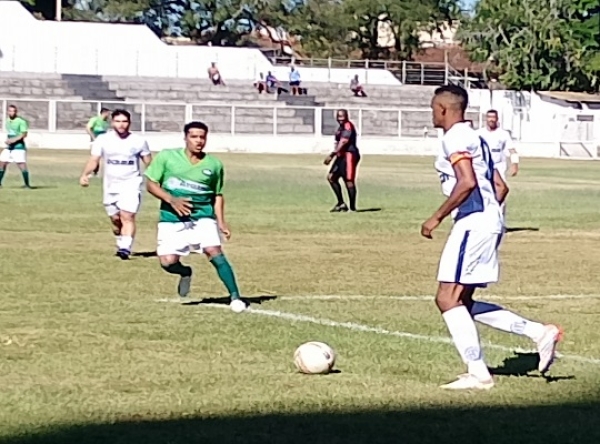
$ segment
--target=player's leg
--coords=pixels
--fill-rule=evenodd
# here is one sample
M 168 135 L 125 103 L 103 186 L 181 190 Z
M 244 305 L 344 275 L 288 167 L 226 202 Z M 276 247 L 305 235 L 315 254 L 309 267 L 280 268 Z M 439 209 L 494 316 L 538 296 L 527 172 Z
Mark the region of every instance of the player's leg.
M 336 157 L 331 167 L 327 177 L 329 183 L 334 193 L 335 197 L 337 201 L 336 205 L 332 208 L 331 212 L 339 212 L 348 211 L 348 208 L 345 203 L 343 198 L 342 189 L 340 184 L 340 180 L 345 174 L 345 159 L 343 158 Z
M 449 389 L 488 389 L 494 386 L 493 380 L 484 361 L 478 333 L 474 322 L 467 308 L 463 302 L 463 297 L 471 285 L 471 278 L 480 279 L 484 282 L 493 282 L 493 277 L 477 276 L 476 271 L 477 266 L 473 267 L 477 262 L 477 239 L 469 241 L 472 233 L 455 226 L 449 236 L 441 256 L 438 275 L 439 286 L 436 296 L 436 302 L 459 354 L 467 366 L 468 374 L 459 376 L 458 380 L 441 387 Z
M 185 223 L 179 222 L 161 222 L 158 224 L 157 241 L 157 255 L 162 268 L 168 273 L 179 276 L 178 289 L 178 293 L 181 298 L 185 298 L 189 294 L 191 286 L 192 268 L 181 263 L 181 257 L 189 255 L 189 245 L 187 239 L 189 229 Z
M 21 173 L 24 185 L 24 188 L 31 188 L 30 181 L 30 176 L 28 168 L 26 161 L 26 150 L 14 150 L 13 156 Z
M 558 326 L 551 324 L 543 324 L 523 317 L 496 304 L 480 301 L 475 301 L 473 298 L 474 289 L 464 294 L 463 301 L 468 308 L 471 315 L 476 322 L 483 324 L 501 331 L 528 337 L 535 342 L 539 356 L 539 363 L 538 368 L 541 373 L 546 372 L 552 364 L 555 358 L 557 344 L 562 338 L 562 331 Z
M 232 267 L 227 258 L 224 254 L 221 247 L 221 238 L 217 224 L 214 219 L 204 218 L 195 222 L 192 234 L 191 242 L 194 249 L 199 245 L 202 250 L 216 270 L 218 276 L 226 288 L 231 299 L 230 306 L 233 311 L 240 312 L 246 309 L 246 305 L 241 299 L 240 293 L 235 274 Z
M 121 224 L 120 237 L 118 240 L 118 248 L 117 255 L 124 260 L 128 259 L 131 254 L 133 244 L 136 232 L 136 215 L 139 209 L 141 202 L 141 194 L 138 189 L 134 189 L 130 190 L 125 190 L 118 195 L 117 202 L 116 204 L 119 210 L 119 215 Z
M 356 211 L 356 202 L 357 194 L 356 179 L 357 169 L 360 159 L 360 155 L 357 153 L 345 153 L 345 159 L 346 157 L 345 166 L 345 183 L 348 194 L 349 200 L 349 207 L 350 211 Z
M 12 151 L 6 148 L 0 152 L 0 187 L 2 184 L 2 182 L 8 166 L 8 164 L 12 162 Z
M 103 205 L 111 223 L 112 232 L 114 233 L 117 249 L 117 251 L 120 247 L 120 241 L 121 237 L 122 225 L 119 208 L 117 204 L 118 198 L 118 194 L 109 193 L 105 193 L 103 199 Z

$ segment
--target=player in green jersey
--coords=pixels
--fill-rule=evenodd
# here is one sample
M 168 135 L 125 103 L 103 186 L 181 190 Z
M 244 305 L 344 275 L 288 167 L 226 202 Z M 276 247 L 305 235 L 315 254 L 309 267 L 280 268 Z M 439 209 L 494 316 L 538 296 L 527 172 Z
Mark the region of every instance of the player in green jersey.
M 88 122 L 86 126 L 86 131 L 90 137 L 90 143 L 93 143 L 98 136 L 105 133 L 109 131 L 110 125 L 109 119 L 111 111 L 107 108 L 102 107 L 100 111 L 100 114 L 91 118 Z M 93 170 L 93 175 L 97 175 L 101 166 L 99 165 Z
M 9 163 L 16 163 L 18 167 L 21 171 L 24 183 L 24 188 L 31 189 L 29 175 L 26 160 L 26 146 L 25 139 L 28 134 L 29 126 L 27 121 L 19 116 L 17 108 L 14 104 L 8 107 L 8 117 L 6 123 L 7 139 L 5 142 L 6 146 L 0 154 L 0 186 Z
M 157 240 L 157 252 L 162 268 L 169 273 L 180 276 L 178 291 L 180 297 L 185 298 L 190 291 L 192 268 L 181 263 L 180 258 L 194 251 L 204 253 L 215 268 L 219 277 L 229 292 L 231 300 L 230 307 L 235 312 L 242 312 L 247 308 L 245 302 L 241 300 L 234 272 L 222 251 L 220 233 L 228 240 L 231 234 L 225 220 L 223 195 L 224 169 L 220 160 L 204 152 L 209 128 L 203 122 L 192 122 L 185 125 L 184 131 L 186 147 L 182 149 L 170 149 L 161 151 L 153 160 L 145 172 L 148 192 L 161 201 Z

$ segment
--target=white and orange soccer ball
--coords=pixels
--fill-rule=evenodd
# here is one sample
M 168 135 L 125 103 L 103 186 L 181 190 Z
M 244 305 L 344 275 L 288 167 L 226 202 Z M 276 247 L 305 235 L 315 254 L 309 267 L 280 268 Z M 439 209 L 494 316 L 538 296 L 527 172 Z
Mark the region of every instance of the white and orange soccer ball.
M 299 346 L 294 353 L 294 364 L 301 373 L 310 374 L 329 374 L 335 365 L 336 357 L 336 353 L 330 346 L 321 342 L 310 341 Z

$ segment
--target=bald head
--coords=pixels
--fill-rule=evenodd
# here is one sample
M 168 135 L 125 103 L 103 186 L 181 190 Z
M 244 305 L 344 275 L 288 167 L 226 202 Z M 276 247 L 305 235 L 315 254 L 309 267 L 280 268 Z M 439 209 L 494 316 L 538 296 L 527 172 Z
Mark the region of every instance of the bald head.
M 468 94 L 466 90 L 459 86 L 451 85 L 446 85 L 436 89 L 431 104 L 433 115 L 433 123 L 436 128 L 442 128 L 447 131 L 454 124 L 464 120 L 464 114 L 468 104 Z

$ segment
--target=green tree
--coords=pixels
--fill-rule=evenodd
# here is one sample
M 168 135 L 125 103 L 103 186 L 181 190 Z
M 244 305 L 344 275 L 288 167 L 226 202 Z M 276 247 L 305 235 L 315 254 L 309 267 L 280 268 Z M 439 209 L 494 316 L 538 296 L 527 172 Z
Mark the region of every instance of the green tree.
M 596 0 L 523 0 L 516 2 L 507 2 L 503 0 L 481 0 L 476 6 L 474 16 L 462 24 L 459 37 L 474 61 L 491 63 L 500 80 L 506 87 L 522 90 L 563 90 L 586 91 L 597 90 L 600 73 L 597 52 L 600 47 L 599 7 Z

